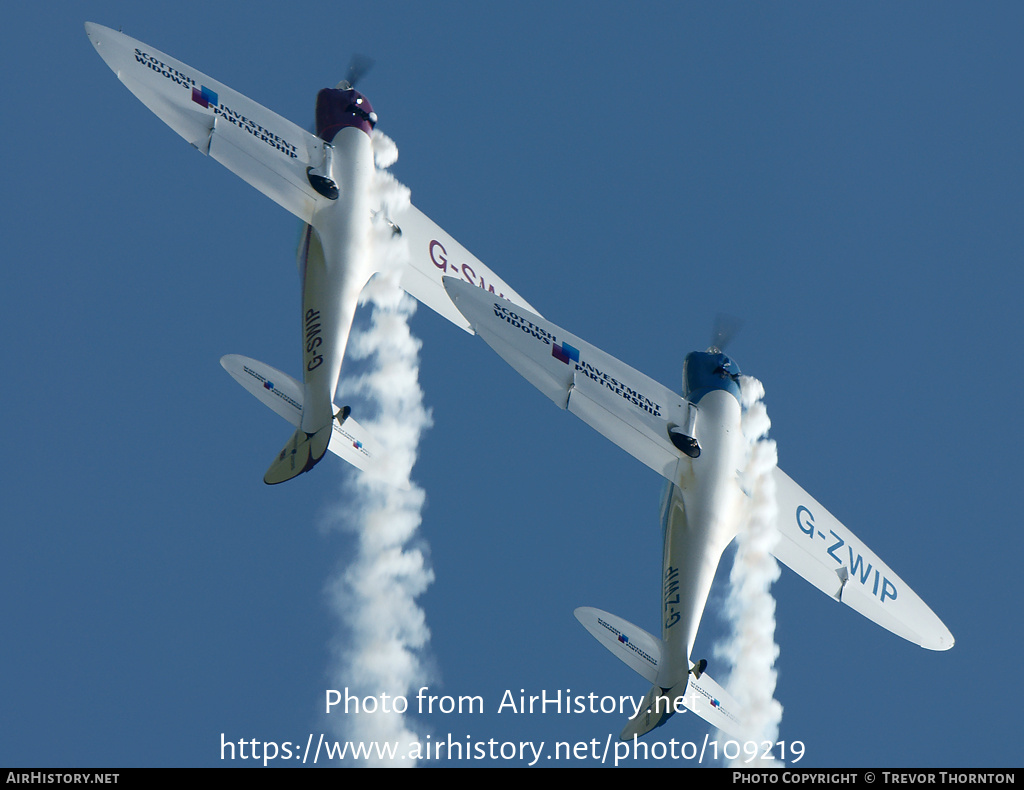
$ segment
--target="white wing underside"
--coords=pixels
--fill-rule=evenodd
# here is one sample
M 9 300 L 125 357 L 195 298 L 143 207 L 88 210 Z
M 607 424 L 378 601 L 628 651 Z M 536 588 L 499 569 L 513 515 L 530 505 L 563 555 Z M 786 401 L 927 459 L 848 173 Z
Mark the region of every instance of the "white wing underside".
M 780 538 L 773 552 L 778 560 L 829 596 L 847 605 L 884 628 L 927 649 L 946 650 L 954 646 L 954 638 L 949 630 L 927 605 L 906 583 L 843 524 L 780 469 L 774 472 Z
M 685 423 L 687 403 L 672 391 L 606 353 L 527 310 L 507 303 L 453 278 L 446 278 L 445 285 L 453 301 L 477 334 L 517 371 L 560 408 L 567 409 L 614 443 L 668 480 L 675 482 L 677 464 L 681 456 L 669 439 L 667 426 Z M 552 353 L 567 344 L 589 363 L 584 371 L 577 370 L 572 361 Z
M 306 223 L 313 223 L 319 205 L 328 200 L 313 189 L 307 178 L 307 168 L 323 166 L 327 143 L 299 126 L 205 74 L 141 42 L 102 26 L 87 22 L 86 31 L 98 53 L 130 91 L 172 129 L 202 153 L 209 156 Z M 399 283 L 407 292 L 449 320 L 469 332 L 468 323 L 454 307 L 442 287 L 442 276 L 453 276 L 529 308 L 529 304 L 503 280 L 413 205 L 391 208 L 381 205 L 374 212 L 383 210 L 408 244 L 409 258 L 400 268 Z

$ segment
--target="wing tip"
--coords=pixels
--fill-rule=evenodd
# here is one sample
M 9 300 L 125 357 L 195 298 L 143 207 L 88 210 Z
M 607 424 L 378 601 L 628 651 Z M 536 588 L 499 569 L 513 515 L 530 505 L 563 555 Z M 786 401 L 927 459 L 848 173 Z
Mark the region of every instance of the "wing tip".
M 921 646 L 927 649 L 939 652 L 950 650 L 955 646 L 955 639 L 950 631 L 943 624 L 941 632 L 926 641 L 920 642 Z

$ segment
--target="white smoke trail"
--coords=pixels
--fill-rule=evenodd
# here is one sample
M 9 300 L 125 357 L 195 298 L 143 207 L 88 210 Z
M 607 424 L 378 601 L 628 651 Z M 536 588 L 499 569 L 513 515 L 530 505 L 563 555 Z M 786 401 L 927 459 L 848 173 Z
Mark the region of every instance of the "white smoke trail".
M 376 469 L 358 474 L 349 487 L 339 521 L 356 535 L 357 547 L 353 560 L 327 587 L 331 606 L 343 624 L 343 635 L 335 646 L 336 664 L 330 671 L 332 687 L 359 698 L 376 697 L 377 711 L 331 714 L 335 731 L 347 741 L 398 743 L 396 759 L 368 758 L 364 765 L 415 766 L 409 750 L 421 737 L 401 712 L 383 712 L 382 693 L 393 701 L 426 684 L 425 652 L 430 636 L 424 613 L 416 601 L 434 579 L 424 540 L 418 534 L 425 493 L 409 481 L 421 434 L 432 424 L 418 382 L 420 341 L 413 336 L 407 323 L 417 304 L 396 285 L 394 264 L 408 254 L 408 249 L 383 220 L 373 223 L 373 253 L 379 274 L 365 287 L 360 302 L 372 305 L 369 327 L 352 331 L 346 358 L 366 361 L 369 369 L 357 378 L 343 376 L 340 388 L 347 398 L 360 394 L 377 413 L 371 421 L 358 417 L 378 445 L 384 460 Z M 408 203 L 409 191 L 383 170 L 397 160 L 397 148 L 389 138 L 375 133 L 374 151 L 377 168 L 372 205 L 386 207 L 378 219 Z
M 777 508 L 772 473 L 777 464 L 776 442 L 766 438 L 770 423 L 763 400 L 764 388 L 757 379 L 745 376 L 740 379 L 743 409 L 742 428 L 749 447 L 748 459 L 741 481 L 751 500 L 749 514 L 739 531 L 726 608 L 732 627 L 731 639 L 717 651 L 731 661 L 733 667 L 727 687 L 739 706 L 743 720 L 744 740 L 773 743 L 777 740 L 783 707 L 774 698 L 777 675 L 774 665 L 780 651 L 775 641 L 775 601 L 769 589 L 780 574 L 780 569 L 771 551 L 779 537 L 776 525 Z M 742 754 L 737 766 L 752 766 L 766 763 L 742 762 Z

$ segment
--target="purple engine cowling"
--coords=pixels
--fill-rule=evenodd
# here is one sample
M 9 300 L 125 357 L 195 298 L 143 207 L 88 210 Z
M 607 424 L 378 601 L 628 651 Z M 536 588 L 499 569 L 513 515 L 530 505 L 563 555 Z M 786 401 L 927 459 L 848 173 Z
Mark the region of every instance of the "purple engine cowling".
M 327 88 L 319 91 L 316 101 L 316 135 L 329 144 L 341 129 L 347 127 L 355 127 L 370 135 L 377 119 L 370 103 L 362 94 L 351 88 Z

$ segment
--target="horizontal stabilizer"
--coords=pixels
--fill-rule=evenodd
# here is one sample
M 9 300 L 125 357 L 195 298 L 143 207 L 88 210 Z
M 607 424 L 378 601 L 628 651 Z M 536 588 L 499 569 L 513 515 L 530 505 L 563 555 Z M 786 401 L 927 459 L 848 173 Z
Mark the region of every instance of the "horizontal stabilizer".
M 736 738 L 743 738 L 737 703 L 721 686 L 703 672 L 699 677 L 690 677 L 671 689 L 664 689 L 655 684 L 645 696 L 638 714 L 630 719 L 620 735 L 621 740 L 626 741 L 639 737 L 662 725 L 673 715 L 684 707 L 718 729 Z
M 685 707 L 718 729 L 736 738 L 743 738 L 738 704 L 720 685 L 705 672 L 698 677 L 691 676 L 683 700 Z
M 908 640 L 931 650 L 948 650 L 954 645 L 954 639 L 950 631 L 914 591 L 855 535 L 818 502 L 781 470 L 777 469 L 773 473 L 778 509 L 777 524 L 781 537 L 772 552 L 778 560 L 831 597 L 847 605 L 884 628 Z
M 221 364 L 228 373 L 250 393 L 294 426 L 299 427 L 301 421 L 303 398 L 303 387 L 296 380 L 273 367 L 244 356 L 231 354 L 222 357 Z M 334 408 L 340 412 L 332 422 L 328 450 L 364 471 L 374 465 L 376 445 L 365 429 L 348 414 L 347 408 Z
M 677 697 L 684 707 L 719 729 L 736 737 L 741 736 L 737 702 L 703 670 L 708 666 L 705 660 L 690 665 L 690 672 L 676 688 L 664 689 L 656 684 L 663 648 L 661 640 L 620 617 L 592 607 L 579 607 L 574 612 L 575 617 L 598 641 L 623 662 L 654 685 L 641 704 L 640 713 L 627 724 L 619 737 L 624 741 L 641 736 L 663 724 L 677 709 Z
M 698 678 L 690 677 L 689 682 L 684 681 L 672 689 L 664 689 L 655 684 L 645 696 L 638 714 L 630 719 L 620 735 L 621 741 L 628 741 L 636 737 L 641 737 L 652 730 L 663 725 L 669 718 L 684 707 L 718 729 L 736 738 L 743 738 L 737 703 L 723 688 L 705 673 Z
M 621 618 L 599 609 L 588 607 L 579 607 L 573 613 L 583 627 L 614 655 L 651 683 L 656 683 L 662 649 L 660 640 L 644 630 Z

